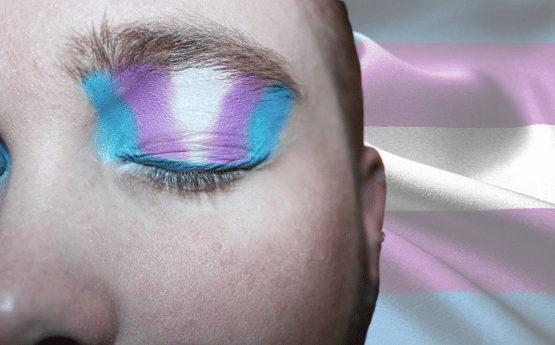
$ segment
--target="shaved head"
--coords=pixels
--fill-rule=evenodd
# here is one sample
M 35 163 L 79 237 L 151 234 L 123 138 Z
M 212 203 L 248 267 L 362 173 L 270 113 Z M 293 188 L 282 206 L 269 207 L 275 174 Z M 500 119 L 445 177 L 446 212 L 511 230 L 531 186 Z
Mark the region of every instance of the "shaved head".
M 347 8 L 344 2 L 339 0 L 299 0 L 298 2 L 304 10 L 317 41 L 318 48 L 330 75 L 335 88 L 342 116 L 346 140 L 350 148 L 352 170 L 357 184 L 361 184 L 364 176 L 360 176 L 358 166 L 363 154 L 363 102 L 360 64 L 356 50 L 352 28 L 348 16 Z M 361 285 L 358 292 L 358 302 L 357 307 L 351 316 L 345 344 L 364 344 L 367 330 L 374 312 L 379 288 L 379 278 L 373 275 L 367 276 L 368 266 L 362 265 L 363 282 L 369 282 L 365 285 Z M 358 208 L 362 210 L 364 196 L 357 192 L 356 199 L 358 204 Z M 367 251 L 361 250 L 361 262 L 366 263 Z M 361 243 L 367 242 L 366 238 Z
M 319 48 L 325 59 L 326 64 L 329 68 L 339 96 L 339 101 L 344 117 L 345 127 L 355 158 L 359 156 L 363 146 L 363 103 L 360 66 L 354 42 L 352 27 L 349 21 L 347 7 L 343 1 L 335 0 L 313 0 L 307 1 L 299 0 L 300 5 L 305 9 L 318 41 Z

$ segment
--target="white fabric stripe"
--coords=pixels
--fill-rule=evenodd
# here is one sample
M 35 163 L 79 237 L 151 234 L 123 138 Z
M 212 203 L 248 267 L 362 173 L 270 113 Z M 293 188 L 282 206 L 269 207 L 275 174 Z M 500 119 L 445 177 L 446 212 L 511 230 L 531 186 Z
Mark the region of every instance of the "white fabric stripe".
M 429 169 L 433 168 L 465 177 L 477 181 L 555 204 L 555 126 L 545 125 L 534 125 L 525 127 L 496 129 L 484 128 L 434 128 L 412 127 L 365 127 L 365 144 L 375 147 L 399 157 L 406 159 L 407 164 L 418 163 Z
M 555 208 L 555 205 L 529 196 L 495 186 L 430 166 L 406 159 L 377 148 L 384 162 L 386 173 L 387 190 L 386 211 L 472 211 L 529 208 Z

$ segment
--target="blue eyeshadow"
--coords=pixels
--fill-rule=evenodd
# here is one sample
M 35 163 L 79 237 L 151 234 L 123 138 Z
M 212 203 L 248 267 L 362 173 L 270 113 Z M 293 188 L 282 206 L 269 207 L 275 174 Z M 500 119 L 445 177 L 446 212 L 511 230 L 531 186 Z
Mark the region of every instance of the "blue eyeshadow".
M 105 162 L 130 162 L 176 172 L 207 171 L 222 171 L 240 169 L 251 169 L 268 160 L 273 154 L 279 144 L 281 134 L 286 125 L 296 97 L 289 88 L 282 86 L 275 86 L 266 88 L 248 115 L 245 126 L 246 135 L 245 158 L 233 162 L 219 164 L 172 160 L 151 155 L 143 155 L 139 149 L 137 121 L 131 107 L 123 98 L 123 92 L 110 73 L 103 71 L 98 71 L 82 79 L 81 87 L 92 105 L 98 117 L 95 137 L 99 152 Z
M 209 171 L 219 172 L 236 169 L 243 169 L 247 170 L 253 168 L 257 165 L 254 161 L 244 161 L 236 163 L 224 164 L 203 164 L 179 161 L 173 161 L 165 159 L 148 156 L 121 156 L 122 161 L 140 164 L 142 165 L 155 167 L 170 171 L 179 172 Z
M 11 164 L 11 160 L 9 152 L 4 142 L 0 138 L 0 198 L 3 198 L 7 189 L 8 182 L 10 173 Z
M 155 167 L 170 171 L 181 172 L 204 171 L 223 171 L 241 169 L 247 170 L 255 167 L 268 160 L 272 155 L 279 144 L 280 136 L 286 125 L 294 103 L 294 97 L 291 91 L 285 87 L 273 87 L 267 89 L 251 112 L 247 122 L 248 133 L 247 137 L 249 158 L 239 161 L 226 164 L 204 164 L 191 162 L 177 161 L 137 154 L 126 154 L 120 155 L 121 160 L 138 164 Z
M 137 142 L 137 128 L 134 115 L 131 109 L 119 96 L 118 86 L 113 81 L 110 74 L 106 72 L 96 72 L 83 80 L 81 86 L 95 110 L 98 116 L 96 139 L 99 151 L 102 157 L 105 162 L 111 162 L 118 161 L 122 155 L 138 155 Z
M 256 165 L 268 159 L 274 152 L 279 144 L 280 136 L 287 122 L 294 103 L 294 97 L 292 93 L 287 87 L 276 86 L 266 90 L 261 99 L 253 110 L 248 121 L 248 136 L 250 164 Z
M 11 165 L 10 156 L 8 151 L 7 148 L 4 143 L 0 141 L 0 179 L 1 179 L 6 175 L 8 174 Z

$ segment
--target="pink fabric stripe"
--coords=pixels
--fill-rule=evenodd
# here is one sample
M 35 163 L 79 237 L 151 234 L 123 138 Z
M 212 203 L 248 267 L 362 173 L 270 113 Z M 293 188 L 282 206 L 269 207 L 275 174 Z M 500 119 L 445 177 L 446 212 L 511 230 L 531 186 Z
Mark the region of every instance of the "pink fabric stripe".
M 397 126 L 483 128 L 503 128 L 542 124 L 555 125 L 555 65 L 552 58 L 555 54 L 555 44 L 550 43 L 536 44 L 465 44 L 443 43 L 389 43 L 379 44 L 367 39 L 356 44 L 362 69 L 365 107 L 365 126 Z
M 495 293 L 514 292 L 555 293 L 555 209 L 519 209 L 509 210 L 458 212 L 422 211 L 386 211 L 384 227 L 386 239 L 382 247 L 380 264 L 381 278 L 380 292 L 391 293 L 471 292 Z

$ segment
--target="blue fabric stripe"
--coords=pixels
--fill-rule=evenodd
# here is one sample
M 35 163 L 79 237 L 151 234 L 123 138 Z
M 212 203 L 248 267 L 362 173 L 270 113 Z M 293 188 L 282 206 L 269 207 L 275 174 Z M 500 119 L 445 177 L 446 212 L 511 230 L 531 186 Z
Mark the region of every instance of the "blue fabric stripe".
M 366 344 L 381 345 L 407 344 L 416 345 L 486 344 L 523 345 L 555 345 L 555 294 L 531 293 L 527 292 L 487 294 L 464 292 L 439 292 L 422 294 L 394 294 L 384 293 L 379 295 L 374 315 L 368 333 Z
M 362 33 L 379 43 L 544 43 L 555 42 L 555 2 L 544 0 L 507 0 L 503 1 L 481 0 L 419 0 L 372 1 L 370 4 L 365 1 L 352 1 L 346 1 L 354 30 Z

